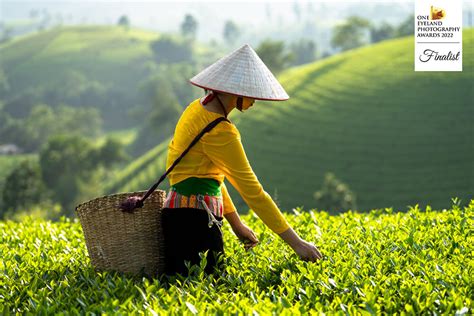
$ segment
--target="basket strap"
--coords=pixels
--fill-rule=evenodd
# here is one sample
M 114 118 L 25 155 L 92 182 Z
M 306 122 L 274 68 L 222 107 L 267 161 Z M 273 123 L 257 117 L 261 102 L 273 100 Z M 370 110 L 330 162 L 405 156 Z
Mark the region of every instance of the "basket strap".
M 226 117 L 219 117 L 207 125 L 193 140 L 188 146 L 166 171 L 160 178 L 146 193 L 141 199 L 136 202 L 136 207 L 142 207 L 144 202 L 166 177 L 181 160 L 188 152 L 200 139 L 204 134 L 212 130 L 216 125 L 222 121 L 227 121 L 231 123 Z

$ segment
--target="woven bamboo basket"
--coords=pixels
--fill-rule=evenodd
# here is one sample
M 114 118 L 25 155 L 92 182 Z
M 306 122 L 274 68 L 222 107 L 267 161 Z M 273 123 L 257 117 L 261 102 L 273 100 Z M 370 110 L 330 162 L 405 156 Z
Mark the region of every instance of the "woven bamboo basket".
M 166 196 L 166 192 L 162 190 L 155 190 L 145 201 L 143 207 L 137 209 L 132 213 L 122 212 L 119 208 L 120 203 L 131 196 L 143 196 L 146 191 L 142 191 L 114 194 L 96 198 L 78 205 L 75 209 L 81 223 L 90 260 L 96 271 L 115 271 L 137 275 L 158 276 L 164 272 L 164 260 L 163 237 L 161 223 L 161 214 Z

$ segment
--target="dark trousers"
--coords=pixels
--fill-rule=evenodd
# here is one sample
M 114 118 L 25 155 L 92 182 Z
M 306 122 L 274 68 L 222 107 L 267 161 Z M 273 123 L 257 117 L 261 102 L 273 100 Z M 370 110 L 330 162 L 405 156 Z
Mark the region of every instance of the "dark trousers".
M 208 223 L 208 214 L 205 210 L 192 208 L 164 208 L 162 211 L 162 226 L 164 238 L 165 264 L 165 274 L 169 275 L 173 275 L 177 273 L 187 276 L 189 271 L 185 265 L 185 261 L 190 261 L 191 265 L 200 263 L 199 252 L 203 252 L 209 250 L 207 257 L 207 264 L 204 271 L 208 274 L 215 272 L 214 268 L 220 269 L 224 266 L 222 260 L 217 267 L 217 261 L 219 257 L 224 255 L 223 242 L 222 234 L 216 224 L 209 228 Z M 216 217 L 219 221 L 223 218 Z

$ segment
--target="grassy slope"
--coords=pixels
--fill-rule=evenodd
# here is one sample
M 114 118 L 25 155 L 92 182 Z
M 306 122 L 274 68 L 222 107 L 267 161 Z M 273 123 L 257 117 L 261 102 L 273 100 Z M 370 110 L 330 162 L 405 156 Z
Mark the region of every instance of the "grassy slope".
M 143 77 L 143 69 L 140 67 L 141 63 L 151 58 L 152 54 L 148 46 L 149 41 L 159 38 L 158 34 L 137 29 L 126 30 L 117 26 L 67 26 L 21 37 L 1 46 L 2 63 L 10 83 L 16 92 L 32 86 L 38 87 L 45 85 L 56 87 L 61 87 L 61 83 L 70 78 L 73 71 L 80 73 L 87 78 L 112 84 L 134 84 L 139 79 Z M 47 77 L 47 82 L 43 79 Z
M 303 238 L 317 244 L 325 259 L 314 263 L 300 261 L 289 247 L 252 214 L 243 215 L 243 219 L 256 233 L 261 243 L 250 252 L 246 252 L 231 231 L 227 222 L 223 227 L 227 266 L 216 281 L 197 275 L 180 282 L 155 279 L 133 278 L 108 272 L 95 273 L 90 263 L 81 226 L 77 219 L 58 222 L 25 219 L 21 222 L 0 221 L 0 252 L 2 256 L 0 263 L 0 314 L 11 312 L 39 314 L 54 314 L 66 311 L 83 314 L 88 311 L 97 314 L 127 314 L 146 309 L 148 313 L 191 315 L 190 309 L 196 308 L 200 315 L 219 314 L 250 314 L 307 315 L 309 310 L 344 315 L 344 309 L 351 315 L 390 314 L 405 312 L 409 315 L 434 314 L 453 315 L 458 311 L 471 316 L 473 307 L 472 236 L 474 203 L 472 199 L 470 208 L 460 209 L 455 205 L 444 211 L 412 208 L 406 213 L 392 213 L 380 210 L 366 214 L 350 212 L 333 217 L 325 212 L 305 212 L 298 216 L 288 213 L 287 218 Z
M 413 37 L 392 40 L 340 54 L 326 60 L 290 70 L 280 77 L 291 98 L 288 102 L 256 105 L 238 124 L 249 160 L 268 193 L 272 194 L 276 190 L 284 208 L 300 205 L 318 208 L 311 195 L 321 187 L 324 173 L 331 170 L 357 193 L 359 209 L 390 207 L 403 208 L 408 204 L 429 202 L 438 207 L 445 207 L 453 196 L 458 196 L 467 201 L 474 191 L 473 106 L 473 59 L 474 29 L 464 31 L 463 72 L 413 72 L 414 48 Z
M 135 160 L 124 168 L 116 171 L 112 181 L 110 181 L 104 184 L 104 192 L 108 193 L 139 191 L 146 190 L 154 184 L 165 171 L 167 147 L 170 140 L 170 137 L 159 145 L 150 150 L 146 153 Z M 165 189 L 168 185 L 167 178 L 158 188 Z
M 13 93 L 17 93 L 29 88 L 35 88 L 50 87 L 54 89 L 74 88 L 77 80 L 95 81 L 107 86 L 121 87 L 133 91 L 138 83 L 149 75 L 149 67 L 153 65 L 154 56 L 149 44 L 161 37 L 158 33 L 137 28 L 126 29 L 119 26 L 91 25 L 89 26 L 64 26 L 19 37 L 0 45 L 0 62 L 6 74 Z M 216 59 L 220 52 L 212 48 L 196 42 L 193 47 L 195 54 L 194 58 L 198 64 L 206 64 L 208 60 Z
M 124 145 L 130 145 L 136 138 L 138 133 L 138 129 L 136 127 L 128 129 L 109 132 L 105 134 L 100 137 L 95 139 L 95 145 L 98 146 L 102 146 L 105 142 L 107 138 L 112 138 L 117 139 Z
M 318 208 L 311 195 L 321 187 L 325 171 L 332 171 L 358 195 L 358 210 L 391 206 L 401 210 L 407 205 L 432 203 L 436 207 L 445 207 L 455 195 L 467 201 L 474 191 L 474 158 L 472 118 L 474 114 L 472 106 L 473 54 L 472 49 L 474 30 L 464 30 L 464 72 L 413 72 L 413 37 L 392 40 L 354 50 L 287 71 L 279 78 L 291 97 L 288 102 L 260 103 L 244 114 L 232 112 L 231 117 L 241 131 L 243 144 L 253 168 L 266 191 L 277 198 L 279 205 L 286 210 L 298 206 Z M 164 171 L 164 163 L 153 171 L 145 169 L 135 177 L 144 180 L 131 182 L 126 185 L 108 185 L 112 192 L 147 189 Z M 236 191 L 230 188 L 235 203 L 245 212 L 246 208 Z M 141 168 L 139 159 L 128 171 L 129 176 Z M 163 163 L 166 151 L 157 156 Z

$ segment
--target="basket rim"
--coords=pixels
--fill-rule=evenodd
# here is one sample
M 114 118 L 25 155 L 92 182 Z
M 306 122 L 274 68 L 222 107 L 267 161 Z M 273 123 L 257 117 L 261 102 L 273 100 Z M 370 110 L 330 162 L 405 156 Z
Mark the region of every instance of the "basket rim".
M 100 199 L 102 199 L 106 197 L 113 197 L 123 195 L 138 195 L 143 194 L 143 195 L 149 190 L 140 190 L 142 191 L 137 191 L 119 192 L 110 194 L 106 194 L 80 203 L 75 207 L 75 212 L 78 212 L 78 209 L 87 204 L 93 203 L 94 202 Z M 166 194 L 166 191 L 161 189 L 156 189 L 151 193 L 153 194 L 156 192 L 162 192 Z

